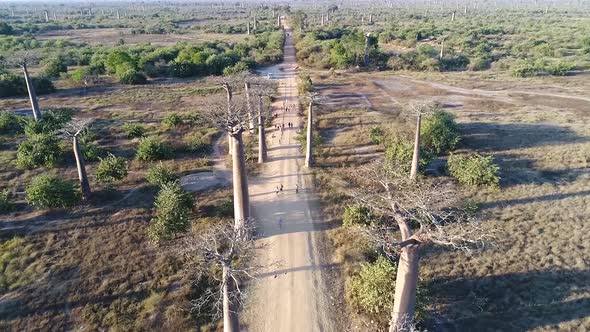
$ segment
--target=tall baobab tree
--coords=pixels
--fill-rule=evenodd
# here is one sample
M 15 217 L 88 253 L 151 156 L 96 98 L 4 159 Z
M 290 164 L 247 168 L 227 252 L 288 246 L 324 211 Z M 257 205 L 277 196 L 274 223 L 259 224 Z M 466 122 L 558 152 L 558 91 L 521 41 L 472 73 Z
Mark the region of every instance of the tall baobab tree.
M 234 211 L 235 225 L 236 229 L 243 228 L 250 215 L 248 188 L 244 151 L 243 133 L 248 123 L 247 107 L 245 105 L 245 101 L 242 95 L 231 95 L 231 99 L 221 98 L 212 98 L 207 110 L 209 117 L 215 126 L 224 131 L 229 135 L 232 146 L 232 167 L 234 202 Z
M 73 119 L 62 130 L 64 134 L 72 139 L 72 146 L 77 168 L 80 186 L 82 194 L 85 199 L 89 199 L 91 195 L 91 190 L 85 166 L 85 162 L 84 157 L 81 150 L 79 140 L 80 135 L 87 129 L 90 124 L 92 120 L 90 119 Z
M 211 77 L 211 81 L 212 81 L 224 89 L 226 93 L 227 105 L 227 111 L 230 112 L 230 105 L 232 102 L 234 92 L 238 87 L 242 85 L 248 75 L 248 71 L 244 71 L 228 75 Z M 233 153 L 233 149 L 232 136 L 228 134 L 228 153 L 231 154 Z
M 411 106 L 411 111 L 417 116 L 417 121 L 415 133 L 415 137 L 413 155 L 410 173 L 410 179 L 415 180 L 417 177 L 419 165 L 421 144 L 420 140 L 422 116 L 433 112 L 434 104 L 424 103 L 422 104 L 416 104 Z
M 305 166 L 309 168 L 313 166 L 313 105 L 319 101 L 320 99 L 316 92 L 310 92 L 307 94 L 308 108 L 307 128 L 306 141 L 306 147 Z
M 414 319 L 419 268 L 420 251 L 425 245 L 434 244 L 446 246 L 465 251 L 476 250 L 493 239 L 493 231 L 482 228 L 479 222 L 461 209 L 455 207 L 459 201 L 452 183 L 435 180 L 417 182 L 408 178 L 400 165 L 378 161 L 359 169 L 354 177 L 354 187 L 360 189 L 351 191 L 351 196 L 393 222 L 396 226 L 375 227 L 373 237 L 387 253 L 399 252 L 399 259 L 397 271 L 393 309 L 391 315 L 390 332 L 409 331 Z M 400 239 L 393 239 L 392 230 L 399 229 Z
M 28 72 L 28 65 L 34 61 L 33 57 L 26 54 L 25 55 L 15 60 L 18 65 L 20 66 L 23 71 L 24 76 L 31 105 L 34 119 L 37 121 L 41 120 L 42 116 L 40 111 L 37 97 L 34 85 L 32 80 Z
M 275 89 L 271 81 L 266 79 L 258 78 L 253 83 L 252 95 L 255 96 L 257 103 L 258 132 L 259 149 L 258 154 L 258 163 L 264 163 L 267 158 L 267 152 L 266 137 L 265 124 L 267 116 L 270 114 L 270 108 L 266 104 L 267 99 L 271 97 L 275 93 Z
M 211 267 L 221 268 L 221 276 L 212 276 L 218 283 L 218 287 L 206 289 L 200 298 L 192 303 L 196 310 L 200 312 L 213 302 L 213 318 L 223 317 L 224 332 L 240 332 L 238 311 L 242 303 L 242 293 L 239 282 L 245 279 L 255 279 L 252 273 L 260 268 L 256 266 L 242 266 L 244 262 L 249 262 L 253 256 L 255 248 L 252 227 L 237 229 L 228 225 L 213 226 L 209 231 L 193 236 L 187 237 L 182 252 L 189 257 L 189 262 L 193 262 L 200 274 L 210 274 Z

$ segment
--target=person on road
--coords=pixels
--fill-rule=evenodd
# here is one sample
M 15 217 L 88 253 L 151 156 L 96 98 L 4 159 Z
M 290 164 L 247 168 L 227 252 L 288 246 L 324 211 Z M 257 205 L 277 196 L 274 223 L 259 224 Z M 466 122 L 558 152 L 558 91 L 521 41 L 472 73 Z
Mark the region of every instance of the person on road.
M 279 188 L 277 185 L 276 189 L 276 193 L 278 196 L 279 192 Z
M 283 229 L 282 228 L 283 221 L 282 218 L 279 218 L 278 223 L 279 229 Z
M 295 187 L 295 192 L 298 193 L 298 184 L 296 184 Z
M 280 184 L 280 190 L 282 193 L 283 189 L 283 184 Z

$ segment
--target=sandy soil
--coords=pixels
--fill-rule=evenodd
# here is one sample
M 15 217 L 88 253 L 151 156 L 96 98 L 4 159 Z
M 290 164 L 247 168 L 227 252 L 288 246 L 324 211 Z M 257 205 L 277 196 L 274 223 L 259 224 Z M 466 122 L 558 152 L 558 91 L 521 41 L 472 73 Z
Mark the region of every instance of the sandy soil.
M 302 124 L 295 109 L 290 112 L 284 112 L 283 105 L 284 101 L 288 105 L 297 105 L 296 64 L 292 38 L 287 27 L 284 63 L 268 69 L 263 74 L 271 72 L 279 84 L 279 93 L 285 98 L 280 98 L 273 106 L 274 112 L 278 114 L 274 124 L 286 124 L 283 131 L 274 129 L 268 131 L 269 160 L 264 166 L 260 176 L 249 181 L 252 210 L 259 227 L 261 249 L 259 255 L 260 263 L 268 267 L 257 275 L 258 279 L 253 286 L 248 323 L 248 331 L 335 331 L 331 302 L 325 282 L 327 271 L 332 267 L 325 263 L 321 253 L 323 229 L 328 225 L 317 218 L 317 199 L 311 189 L 311 175 L 304 167 L 304 157 L 295 138 Z M 288 122 L 294 122 L 294 128 L 288 128 Z M 277 194 L 276 189 L 282 185 L 284 189 Z M 300 191 L 295 191 L 297 184 Z

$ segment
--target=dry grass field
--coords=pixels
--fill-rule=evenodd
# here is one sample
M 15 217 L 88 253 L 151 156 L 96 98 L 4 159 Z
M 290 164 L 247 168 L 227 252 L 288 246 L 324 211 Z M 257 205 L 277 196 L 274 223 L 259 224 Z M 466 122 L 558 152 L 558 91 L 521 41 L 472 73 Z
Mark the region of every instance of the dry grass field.
M 590 80 L 587 75 L 519 80 L 498 74 L 464 73 L 349 73 L 312 75 L 315 84 L 325 98 L 318 115 L 318 129 L 325 140 L 317 152 L 319 169 L 315 177 L 323 190 L 325 214 L 337 216 L 343 212 L 345 183 L 340 179 L 349 167 L 381 156 L 382 148 L 371 144 L 368 133 L 375 125 L 411 135 L 415 121 L 402 112 L 410 103 L 428 100 L 435 101 L 454 114 L 461 128 L 462 136 L 459 150 L 492 154 L 501 168 L 501 185 L 499 189 L 465 188 L 465 198 L 477 203 L 486 228 L 496 231 L 496 241 L 484 251 L 471 256 L 435 247 L 428 248 L 421 262 L 422 287 L 428 290 L 430 318 L 430 325 L 442 330 L 499 331 L 580 331 L 590 329 L 590 244 L 587 239 L 590 196 Z M 331 232 L 336 250 L 334 256 L 335 263 L 344 263 L 343 273 L 349 276 L 370 253 L 368 247 L 350 243 L 350 236 L 359 236 L 342 228 Z M 445 157 L 434 164 L 444 174 Z M 361 331 L 367 322 L 356 322 L 357 329 Z

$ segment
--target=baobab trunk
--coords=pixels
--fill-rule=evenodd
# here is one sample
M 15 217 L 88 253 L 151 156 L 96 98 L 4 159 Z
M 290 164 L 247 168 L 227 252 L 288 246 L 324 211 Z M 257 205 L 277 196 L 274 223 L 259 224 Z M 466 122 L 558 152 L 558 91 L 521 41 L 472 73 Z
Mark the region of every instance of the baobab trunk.
M 454 10 L 452 13 L 451 22 L 454 22 L 456 13 Z
M 262 116 L 261 107 L 259 104 L 259 114 L 258 119 L 259 131 L 258 135 L 259 141 L 259 148 L 258 163 L 263 163 L 266 161 L 267 157 L 267 150 L 265 132 L 265 118 Z
M 254 116 L 252 110 L 250 94 L 250 84 L 247 82 L 245 82 L 245 92 L 247 107 L 248 112 L 249 128 L 250 133 L 253 133 L 255 128 L 255 122 Z
M 444 55 L 444 41 L 441 41 L 441 46 L 440 51 L 439 58 L 442 59 Z
M 239 130 L 231 135 L 233 146 L 232 163 L 234 202 L 234 207 L 235 229 L 243 229 L 246 221 L 249 217 L 249 202 L 248 187 L 244 154 L 244 149 L 242 135 L 242 130 Z
M 420 244 L 411 244 L 402 248 L 399 260 L 396 279 L 394 303 L 390 325 L 389 332 L 396 332 L 409 331 L 414 319 L 416 298 L 417 285 L 419 272 L 419 262 Z
M 250 35 L 250 21 L 248 18 L 247 25 L 247 35 Z
M 83 196 L 86 200 L 91 196 L 91 191 L 86 171 L 85 166 L 85 162 L 80 149 L 78 138 L 77 136 L 73 136 L 73 149 L 79 178 L 80 186 Z
M 306 144 L 306 151 L 305 166 L 307 167 L 311 167 L 313 163 L 312 148 L 312 143 L 313 139 L 312 135 L 313 111 L 313 102 L 310 101 L 308 109 L 307 135 Z
M 24 73 L 25 79 L 26 84 L 30 100 L 32 108 L 33 115 L 35 120 L 37 121 L 41 120 L 42 117 L 40 112 L 37 98 L 34 86 L 32 81 L 30 77 L 29 76 L 26 64 L 23 63 L 22 68 Z
M 239 332 L 239 319 L 237 311 L 234 304 L 231 299 L 231 294 L 235 288 L 234 281 L 229 274 L 229 266 L 223 266 L 222 276 L 223 288 L 223 318 L 224 332 Z
M 277 15 L 277 27 L 281 28 L 280 27 L 280 15 L 281 14 Z
M 419 164 L 420 154 L 420 142 L 421 122 L 421 118 L 422 114 L 418 114 L 417 121 L 417 125 L 415 135 L 415 139 L 413 155 L 410 175 L 410 179 L 415 180 L 417 176 Z

